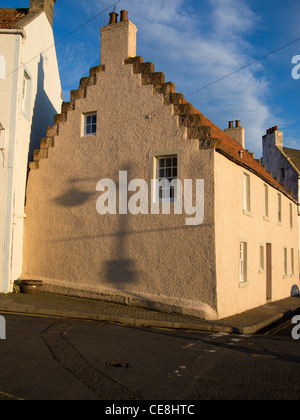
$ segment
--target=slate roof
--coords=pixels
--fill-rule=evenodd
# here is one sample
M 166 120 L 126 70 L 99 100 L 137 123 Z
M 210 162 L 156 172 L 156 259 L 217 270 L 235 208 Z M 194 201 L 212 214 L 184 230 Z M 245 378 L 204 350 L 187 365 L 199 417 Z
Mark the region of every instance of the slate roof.
M 21 19 L 28 15 L 30 9 L 26 8 L 12 9 L 8 9 L 0 8 L 0 29 L 12 29 L 15 24 Z
M 283 147 L 283 151 L 292 162 L 300 174 L 300 150 Z
M 254 154 L 242 148 L 241 144 L 227 134 L 202 114 L 193 106 L 193 113 L 197 114 L 201 114 L 203 125 L 211 127 L 212 131 L 212 137 L 218 139 L 215 145 L 215 150 L 234 162 L 235 163 L 243 167 L 256 175 L 286 195 L 291 199 L 293 199 L 291 192 L 286 190 L 284 185 L 279 183 L 277 178 L 273 177 L 271 172 L 267 171 L 265 166 L 261 165 L 260 159 L 255 159 Z M 299 150 L 294 152 L 298 152 L 297 157 L 300 158 Z M 240 156 L 240 151 L 244 152 Z

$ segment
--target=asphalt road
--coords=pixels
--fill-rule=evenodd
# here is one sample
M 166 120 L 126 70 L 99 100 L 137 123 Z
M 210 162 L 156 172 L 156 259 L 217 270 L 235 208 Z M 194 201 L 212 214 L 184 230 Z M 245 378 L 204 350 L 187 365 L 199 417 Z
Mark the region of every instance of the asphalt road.
M 2 313 L 6 320 L 6 340 L 0 340 L 0 400 L 82 400 L 127 401 L 138 404 L 142 401 L 189 401 L 214 400 L 300 400 L 300 340 L 293 340 L 291 333 L 294 326 L 289 319 L 284 324 L 274 326 L 263 334 L 238 336 L 227 334 L 219 334 L 132 328 L 113 324 L 7 314 Z

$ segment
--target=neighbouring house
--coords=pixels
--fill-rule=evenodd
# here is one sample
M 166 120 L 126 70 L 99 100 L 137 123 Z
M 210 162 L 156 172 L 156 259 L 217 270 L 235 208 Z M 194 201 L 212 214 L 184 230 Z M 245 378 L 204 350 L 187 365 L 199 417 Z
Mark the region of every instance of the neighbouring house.
M 298 228 L 300 233 L 300 209 L 299 203 L 300 193 L 300 150 L 284 147 L 283 142 L 283 132 L 278 130 L 278 126 L 268 129 L 262 140 L 262 147 L 263 153 L 262 160 L 262 164 L 265 165 L 267 170 L 272 172 L 273 176 L 278 179 L 281 184 L 284 184 L 285 188 L 290 191 L 295 199 L 298 200 Z M 300 234 L 299 235 L 299 250 L 300 248 Z M 290 222 L 296 224 L 297 220 Z
M 155 71 L 153 64 L 136 55 L 136 27 L 128 18 L 127 12 L 122 10 L 119 22 L 116 13 L 110 14 L 110 23 L 101 29 L 101 57 L 99 66 L 91 68 L 89 76 L 81 79 L 78 90 L 71 91 L 71 100 L 62 104 L 61 114 L 56 115 L 31 163 L 27 191 L 23 268 L 21 280 L 41 280 L 45 291 L 114 301 L 153 309 L 187 314 L 210 319 L 222 318 L 276 300 L 290 296 L 298 290 L 298 260 L 294 258 L 298 250 L 298 230 L 290 226 L 290 208 L 293 218 L 297 218 L 297 201 L 244 147 L 244 131 L 238 120 L 235 127 L 231 121 L 225 132 L 216 126 L 175 91 L 175 84 L 166 81 L 163 73 Z
M 22 270 L 23 227 L 26 184 L 28 169 L 28 163 L 33 157 L 33 150 L 39 146 L 40 140 L 46 133 L 46 126 L 53 122 L 53 117 L 61 108 L 61 86 L 56 55 L 52 26 L 54 0 L 31 0 L 29 8 L 17 9 L 8 9 L 0 8 L 0 293 L 12 291 L 14 281 L 20 277 Z

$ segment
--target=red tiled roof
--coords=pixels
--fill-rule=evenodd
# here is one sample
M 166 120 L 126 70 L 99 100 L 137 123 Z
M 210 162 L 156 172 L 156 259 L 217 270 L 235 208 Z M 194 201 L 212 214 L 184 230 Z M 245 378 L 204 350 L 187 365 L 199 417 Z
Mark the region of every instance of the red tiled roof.
M 11 29 L 15 23 L 17 23 L 20 19 L 24 17 L 29 13 L 29 9 L 24 8 L 22 9 L 0 9 L 0 29 Z
M 277 179 L 273 177 L 271 173 L 267 171 L 265 167 L 261 165 L 260 160 L 256 160 L 253 155 L 247 150 L 243 149 L 242 145 L 227 134 L 213 123 L 206 117 L 193 107 L 193 113 L 197 114 L 201 114 L 202 118 L 201 119 L 203 125 L 206 126 L 211 127 L 212 131 L 212 137 L 218 139 L 216 146 L 216 151 L 222 154 L 237 164 L 244 167 L 260 177 L 266 182 L 270 184 L 274 187 L 279 190 L 293 200 L 292 192 L 286 190 L 284 185 L 280 184 Z M 241 157 L 240 153 L 241 149 L 243 152 Z

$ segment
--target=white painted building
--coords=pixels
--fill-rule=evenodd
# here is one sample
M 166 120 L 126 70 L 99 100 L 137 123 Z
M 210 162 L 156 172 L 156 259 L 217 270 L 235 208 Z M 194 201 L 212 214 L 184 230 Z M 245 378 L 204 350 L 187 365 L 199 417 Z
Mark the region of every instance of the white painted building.
M 6 293 L 12 291 L 14 280 L 19 279 L 22 269 L 23 233 L 25 194 L 27 175 L 28 161 L 32 160 L 33 150 L 40 147 L 40 140 L 46 133 L 47 125 L 53 124 L 53 116 L 62 108 L 61 87 L 52 27 L 54 0 L 30 0 L 29 9 L 0 9 L 0 293 Z

